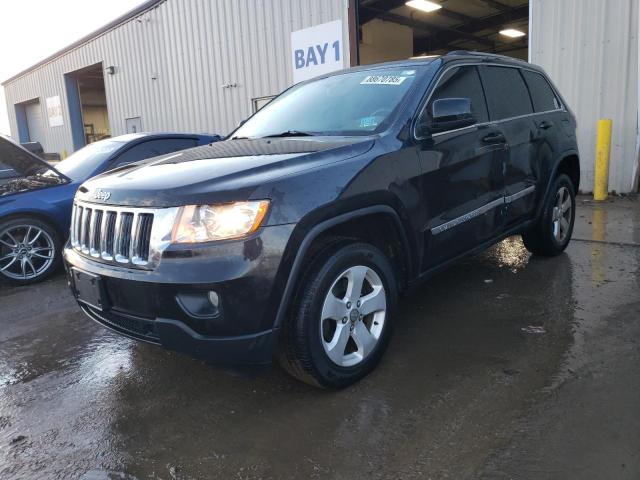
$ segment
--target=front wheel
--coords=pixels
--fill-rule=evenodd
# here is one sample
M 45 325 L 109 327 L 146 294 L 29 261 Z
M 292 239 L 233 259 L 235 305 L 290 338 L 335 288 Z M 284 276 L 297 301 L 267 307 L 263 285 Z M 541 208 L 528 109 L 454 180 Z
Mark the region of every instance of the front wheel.
M 58 234 L 50 225 L 34 218 L 19 218 L 0 222 L 0 279 L 13 284 L 23 285 L 38 282 L 43 280 L 53 273 L 60 263 L 60 247 L 61 243 Z
M 397 298 L 397 292 L 393 268 L 382 252 L 369 244 L 340 242 L 323 250 L 311 264 L 296 296 L 291 317 L 284 328 L 279 357 L 280 364 L 295 377 L 309 384 L 326 388 L 343 388 L 359 380 L 372 370 L 379 361 L 387 345 L 391 330 L 392 314 Z
M 526 232 L 522 236 L 525 247 L 534 254 L 544 256 L 554 256 L 564 252 L 571 238 L 575 219 L 575 190 L 571 180 L 566 174 L 560 174 L 554 181 L 548 198 L 544 206 L 540 221 L 532 228 Z

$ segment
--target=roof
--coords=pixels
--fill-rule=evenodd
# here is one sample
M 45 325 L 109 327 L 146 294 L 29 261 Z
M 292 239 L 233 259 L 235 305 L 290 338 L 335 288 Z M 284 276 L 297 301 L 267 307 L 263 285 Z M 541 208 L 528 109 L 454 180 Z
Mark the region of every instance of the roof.
M 167 0 L 148 0 L 143 3 L 95 31 L 81 38 L 75 42 L 47 57 L 39 62 L 9 78 L 5 80 L 0 84 L 3 86 L 58 58 L 66 53 L 75 49 L 112 30 L 147 11 L 152 9 Z

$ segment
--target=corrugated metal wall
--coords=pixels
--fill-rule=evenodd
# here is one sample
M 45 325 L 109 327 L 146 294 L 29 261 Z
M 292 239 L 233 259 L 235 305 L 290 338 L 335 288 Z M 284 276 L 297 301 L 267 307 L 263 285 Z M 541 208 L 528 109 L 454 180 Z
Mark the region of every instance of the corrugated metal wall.
M 530 60 L 546 69 L 576 114 L 579 125 L 578 135 L 582 167 L 581 190 L 589 192 L 593 190 L 594 156 L 597 120 L 601 118 L 613 118 L 613 129 L 609 189 L 622 193 L 632 191 L 638 160 L 638 37 L 639 14 L 638 0 L 531 0 L 530 37 Z
M 44 149 L 49 152 L 73 152 L 67 99 L 63 74 L 100 62 L 105 66 L 116 66 L 116 75 L 104 75 L 112 136 L 125 133 L 125 118 L 141 116 L 143 130 L 158 131 L 182 131 L 226 133 L 252 112 L 251 98 L 276 94 L 289 86 L 292 80 L 292 67 L 290 61 L 290 32 L 338 19 L 344 19 L 344 45 L 348 46 L 347 2 L 343 0 L 167 0 L 141 15 L 5 85 L 12 135 L 18 138 L 14 104 L 40 97 L 42 106 L 48 96 L 61 95 L 65 126 L 45 129 Z M 225 84 L 238 84 L 232 88 L 220 88 Z

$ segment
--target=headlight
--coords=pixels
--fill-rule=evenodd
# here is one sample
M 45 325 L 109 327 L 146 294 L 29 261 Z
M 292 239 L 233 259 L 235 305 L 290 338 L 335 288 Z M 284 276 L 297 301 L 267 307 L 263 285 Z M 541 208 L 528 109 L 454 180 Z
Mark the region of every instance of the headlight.
M 238 202 L 226 204 L 191 206 L 186 206 L 182 208 L 172 234 L 172 242 L 177 243 L 193 243 L 238 238 L 250 234 L 259 228 L 268 210 L 269 200 L 258 201 Z

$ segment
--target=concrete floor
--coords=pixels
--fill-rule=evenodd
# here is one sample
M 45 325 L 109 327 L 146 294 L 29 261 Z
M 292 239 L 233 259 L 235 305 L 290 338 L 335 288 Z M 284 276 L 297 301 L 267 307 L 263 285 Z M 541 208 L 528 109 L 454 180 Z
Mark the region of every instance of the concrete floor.
M 285 478 L 370 479 L 640 479 L 640 201 L 636 198 L 618 199 L 598 206 L 580 197 L 575 237 L 565 254 L 555 259 L 531 258 L 516 237 L 435 277 L 403 302 L 391 346 L 378 369 L 361 383 L 338 393 L 319 391 L 292 380 L 277 368 L 255 378 L 233 376 L 180 355 L 117 336 L 86 319 L 74 304 L 61 276 L 31 288 L 0 288 L 0 478 L 165 479 L 219 478 L 230 479 L 281 479 Z

